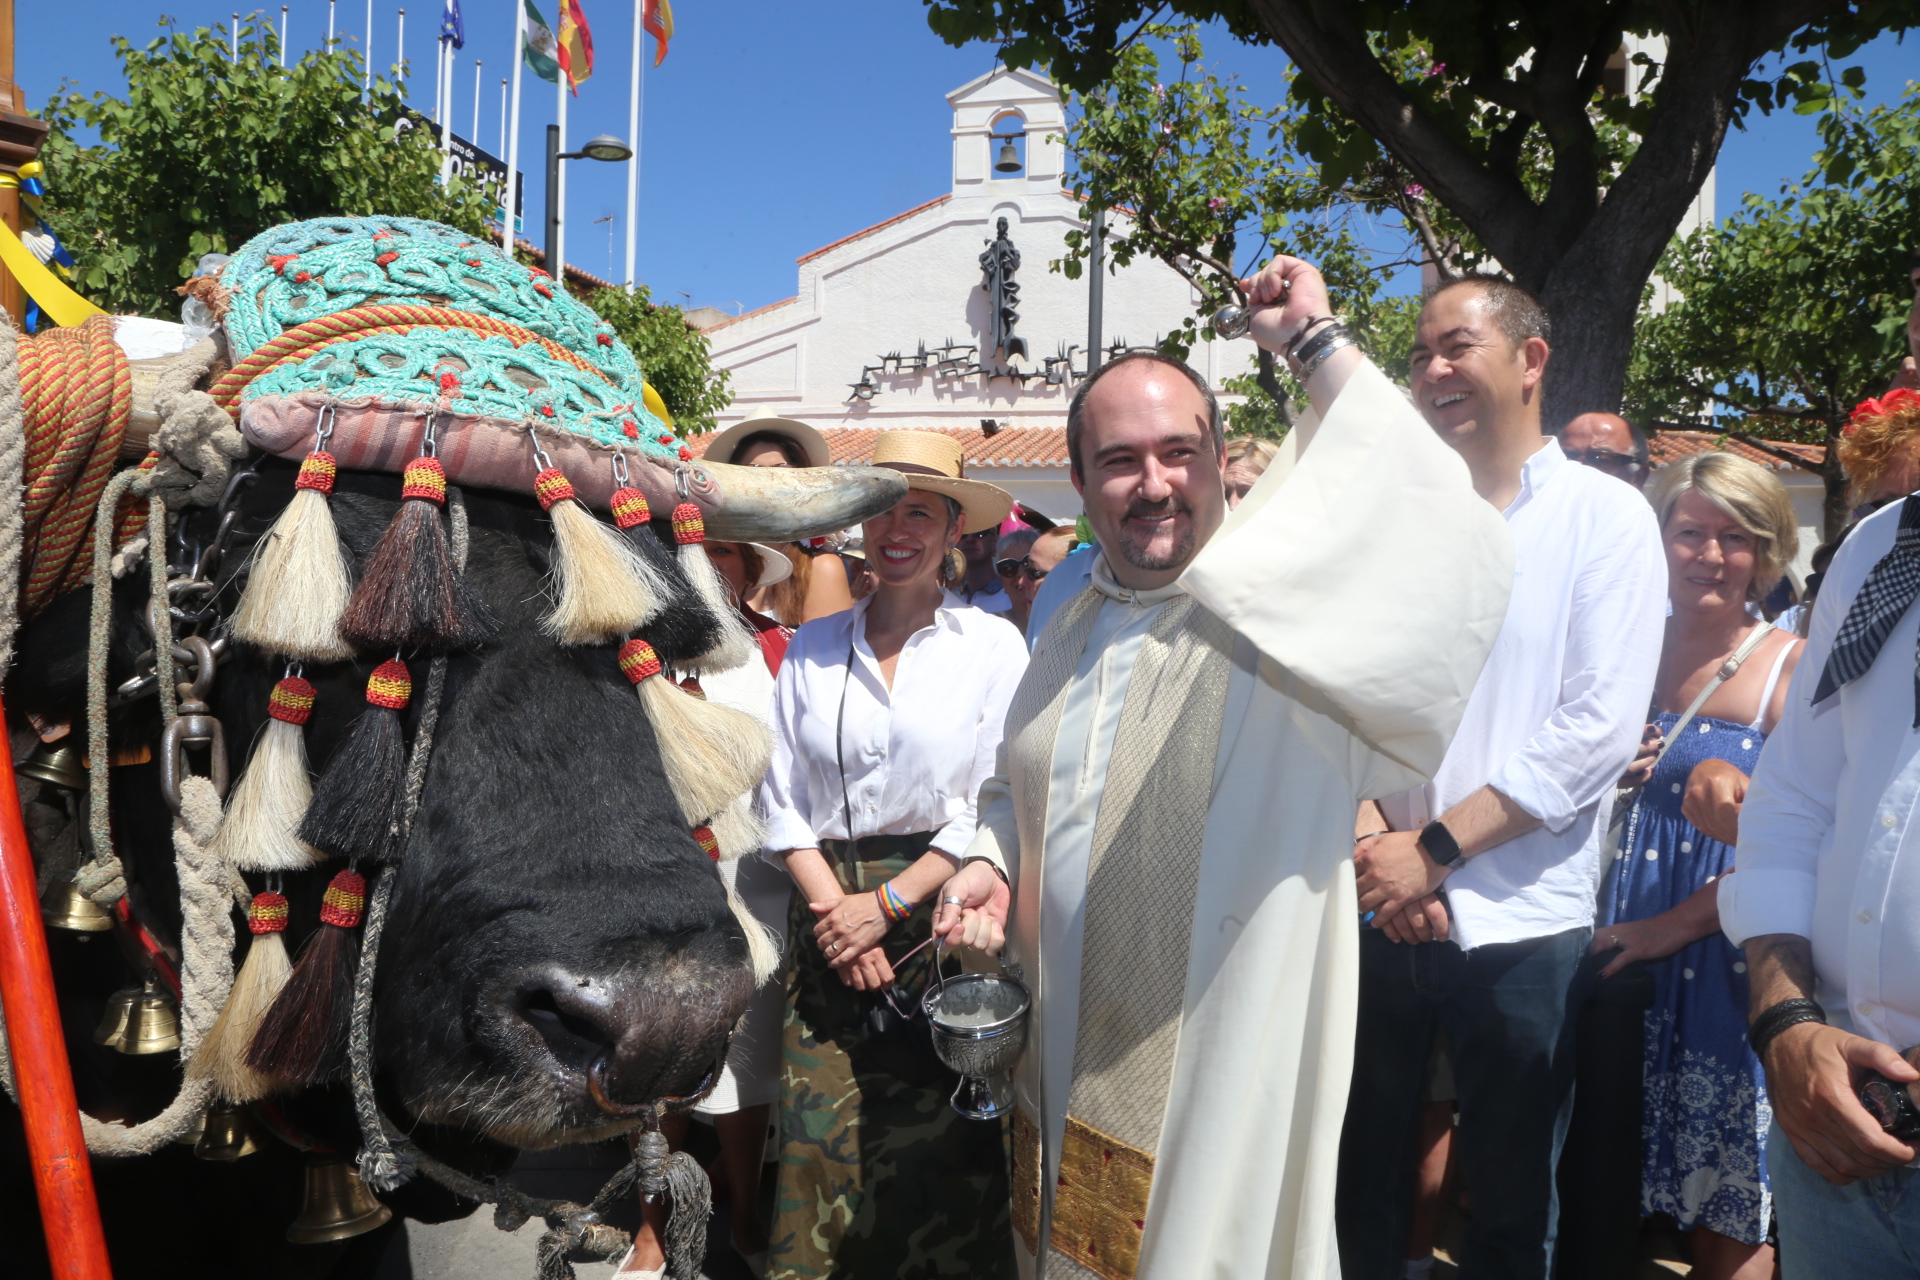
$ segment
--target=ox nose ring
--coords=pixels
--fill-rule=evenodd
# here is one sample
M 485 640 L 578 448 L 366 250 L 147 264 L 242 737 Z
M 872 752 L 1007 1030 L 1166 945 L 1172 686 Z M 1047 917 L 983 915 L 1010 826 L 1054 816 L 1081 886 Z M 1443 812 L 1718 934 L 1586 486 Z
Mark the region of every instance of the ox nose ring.
M 605 1055 L 596 1058 L 587 1071 L 588 1094 L 598 1108 L 611 1115 L 628 1117 L 686 1110 L 700 1101 L 715 1085 L 727 1055 L 724 1045 L 699 1083 L 687 1094 L 631 1104 L 612 1099 L 607 1092 L 605 1082 L 607 1059 Z

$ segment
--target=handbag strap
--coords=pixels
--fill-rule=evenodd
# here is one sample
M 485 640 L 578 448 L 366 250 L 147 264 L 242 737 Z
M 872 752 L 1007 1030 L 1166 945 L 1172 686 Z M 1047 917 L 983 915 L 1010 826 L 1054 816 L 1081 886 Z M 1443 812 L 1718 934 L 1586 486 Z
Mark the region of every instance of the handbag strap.
M 1655 764 L 1656 768 L 1703 705 L 1726 680 L 1735 674 L 1746 659 L 1775 627 L 1774 622 L 1762 620 L 1744 642 L 1729 656 L 1716 673 L 1702 689 L 1678 720 L 1656 757 Z

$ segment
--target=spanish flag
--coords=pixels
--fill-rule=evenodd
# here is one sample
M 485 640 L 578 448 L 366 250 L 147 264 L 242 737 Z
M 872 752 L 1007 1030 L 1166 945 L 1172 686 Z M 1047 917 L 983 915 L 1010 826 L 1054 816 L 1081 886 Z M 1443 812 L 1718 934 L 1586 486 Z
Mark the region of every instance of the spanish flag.
M 669 0 L 645 0 L 643 11 L 643 29 L 654 37 L 656 42 L 655 67 L 659 66 L 667 55 L 669 43 L 674 31 L 674 20 Z
M 590 77 L 593 70 L 593 48 L 590 30 L 578 0 L 560 0 L 560 27 L 557 44 L 557 59 L 568 80 L 569 88 L 577 95 L 578 85 Z

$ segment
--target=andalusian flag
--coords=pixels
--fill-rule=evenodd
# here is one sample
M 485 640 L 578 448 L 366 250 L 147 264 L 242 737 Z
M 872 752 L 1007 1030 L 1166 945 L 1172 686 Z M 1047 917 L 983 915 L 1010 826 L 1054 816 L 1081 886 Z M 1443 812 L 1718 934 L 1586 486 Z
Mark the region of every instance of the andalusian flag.
M 558 44 L 550 27 L 532 0 L 523 0 L 522 33 L 525 60 L 529 69 L 540 78 L 550 83 L 558 83 L 560 65 L 557 59 Z
M 643 11 L 643 28 L 656 39 L 655 67 L 659 66 L 667 55 L 669 43 L 674 31 L 674 20 L 669 0 L 645 0 Z
M 558 59 L 560 67 L 566 72 L 571 90 L 577 95 L 578 85 L 590 77 L 593 70 L 593 50 L 590 30 L 578 0 L 560 0 L 561 20 L 558 43 Z

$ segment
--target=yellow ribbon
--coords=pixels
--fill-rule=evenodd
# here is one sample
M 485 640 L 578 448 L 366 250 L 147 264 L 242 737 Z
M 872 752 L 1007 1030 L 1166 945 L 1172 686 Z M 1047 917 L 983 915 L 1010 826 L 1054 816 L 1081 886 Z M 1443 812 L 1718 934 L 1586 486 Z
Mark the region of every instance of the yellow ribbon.
M 11 228 L 0 222 L 0 261 L 55 324 L 64 327 L 78 326 L 93 315 L 106 313 L 71 289 L 33 255 Z

